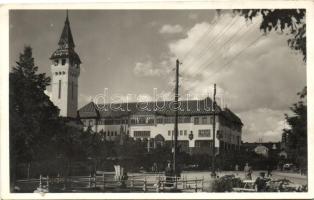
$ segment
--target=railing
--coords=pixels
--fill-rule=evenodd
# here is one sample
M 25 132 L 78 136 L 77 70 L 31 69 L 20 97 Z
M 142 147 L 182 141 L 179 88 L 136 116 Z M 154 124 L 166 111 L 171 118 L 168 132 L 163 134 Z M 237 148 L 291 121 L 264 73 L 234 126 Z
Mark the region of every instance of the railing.
M 40 175 L 39 179 L 18 180 L 17 183 L 21 187 L 26 185 L 30 187 L 29 191 L 40 192 L 88 192 L 92 191 L 113 192 L 183 192 L 199 192 L 203 191 L 204 185 L 204 178 L 200 179 L 195 178 L 193 179 L 189 179 L 186 177 L 175 177 L 155 175 L 156 176 L 146 176 L 140 175 L 128 176 L 126 180 L 114 180 L 113 176 L 108 177 L 104 174 L 102 175 L 79 176 L 59 177 L 61 176 L 53 177 L 48 176 L 44 177 Z

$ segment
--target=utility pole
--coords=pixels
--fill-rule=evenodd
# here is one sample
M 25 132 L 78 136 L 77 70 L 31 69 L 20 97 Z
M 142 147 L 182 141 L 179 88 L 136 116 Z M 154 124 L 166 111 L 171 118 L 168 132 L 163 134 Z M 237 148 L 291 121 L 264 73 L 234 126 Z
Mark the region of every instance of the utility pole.
M 178 129 L 178 102 L 179 82 L 179 67 L 180 63 L 178 59 L 176 61 L 176 76 L 175 93 L 175 116 L 174 133 L 173 154 L 173 169 L 174 175 L 177 175 L 177 165 L 176 161 L 177 147 Z
M 216 118 L 215 120 L 216 116 L 216 84 L 214 84 L 214 88 L 213 103 L 213 122 L 212 126 L 213 130 L 213 141 L 212 145 L 213 143 L 212 150 L 212 170 L 211 175 L 212 177 L 216 177 L 215 168 L 215 132 Z

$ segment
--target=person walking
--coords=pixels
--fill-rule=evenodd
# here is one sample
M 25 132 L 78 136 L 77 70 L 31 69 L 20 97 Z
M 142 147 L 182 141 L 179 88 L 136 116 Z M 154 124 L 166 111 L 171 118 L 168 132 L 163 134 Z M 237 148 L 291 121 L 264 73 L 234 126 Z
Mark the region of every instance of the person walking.
M 173 185 L 173 178 L 172 180 L 173 172 L 172 167 L 170 162 L 168 162 L 168 164 L 166 168 L 165 169 L 165 173 L 166 181 L 165 186 L 170 187 Z
M 252 170 L 251 165 L 250 167 L 248 163 L 247 162 L 244 168 L 245 179 L 248 180 L 252 180 Z
M 267 165 L 267 177 L 271 177 L 272 175 L 272 169 L 271 165 Z
M 260 176 L 256 179 L 254 184 L 256 187 L 257 192 L 266 192 L 267 190 L 267 182 L 271 179 L 267 179 L 265 176 L 265 172 L 260 172 Z
M 238 175 L 239 167 L 239 165 L 237 163 L 235 166 L 235 171 L 236 175 Z

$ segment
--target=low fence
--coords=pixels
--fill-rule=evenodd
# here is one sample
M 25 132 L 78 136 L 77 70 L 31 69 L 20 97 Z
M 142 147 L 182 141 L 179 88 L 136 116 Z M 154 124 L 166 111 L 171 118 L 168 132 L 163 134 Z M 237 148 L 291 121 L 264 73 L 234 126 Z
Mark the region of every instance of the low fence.
M 20 192 L 98 192 L 167 192 L 202 192 L 204 187 L 204 178 L 200 179 L 195 178 L 193 179 L 189 179 L 186 177 L 174 177 L 155 175 L 151 176 L 147 175 L 137 175 L 125 177 L 124 180 L 115 180 L 114 176 L 104 174 L 102 175 L 84 176 L 54 177 L 44 176 L 40 175 L 39 179 L 35 179 L 19 180 L 16 183 L 19 188 L 20 188 Z

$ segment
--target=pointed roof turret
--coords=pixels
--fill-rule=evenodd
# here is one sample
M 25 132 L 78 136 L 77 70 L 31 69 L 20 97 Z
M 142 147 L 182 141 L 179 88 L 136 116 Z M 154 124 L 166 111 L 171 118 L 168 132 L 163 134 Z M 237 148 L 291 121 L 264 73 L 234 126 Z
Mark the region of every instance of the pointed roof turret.
M 68 9 L 66 13 L 66 18 L 64 26 L 58 43 L 59 47 L 52 55 L 50 59 L 63 58 L 68 58 L 73 61 L 79 64 L 81 63 L 81 61 L 78 55 L 74 50 L 75 45 L 71 31 L 69 19 L 68 14 Z
M 60 37 L 60 39 L 58 43 L 58 45 L 63 47 L 74 48 L 75 46 L 73 39 L 73 37 L 71 31 L 70 24 L 68 16 L 68 10 L 67 10 L 65 23 L 62 33 Z

